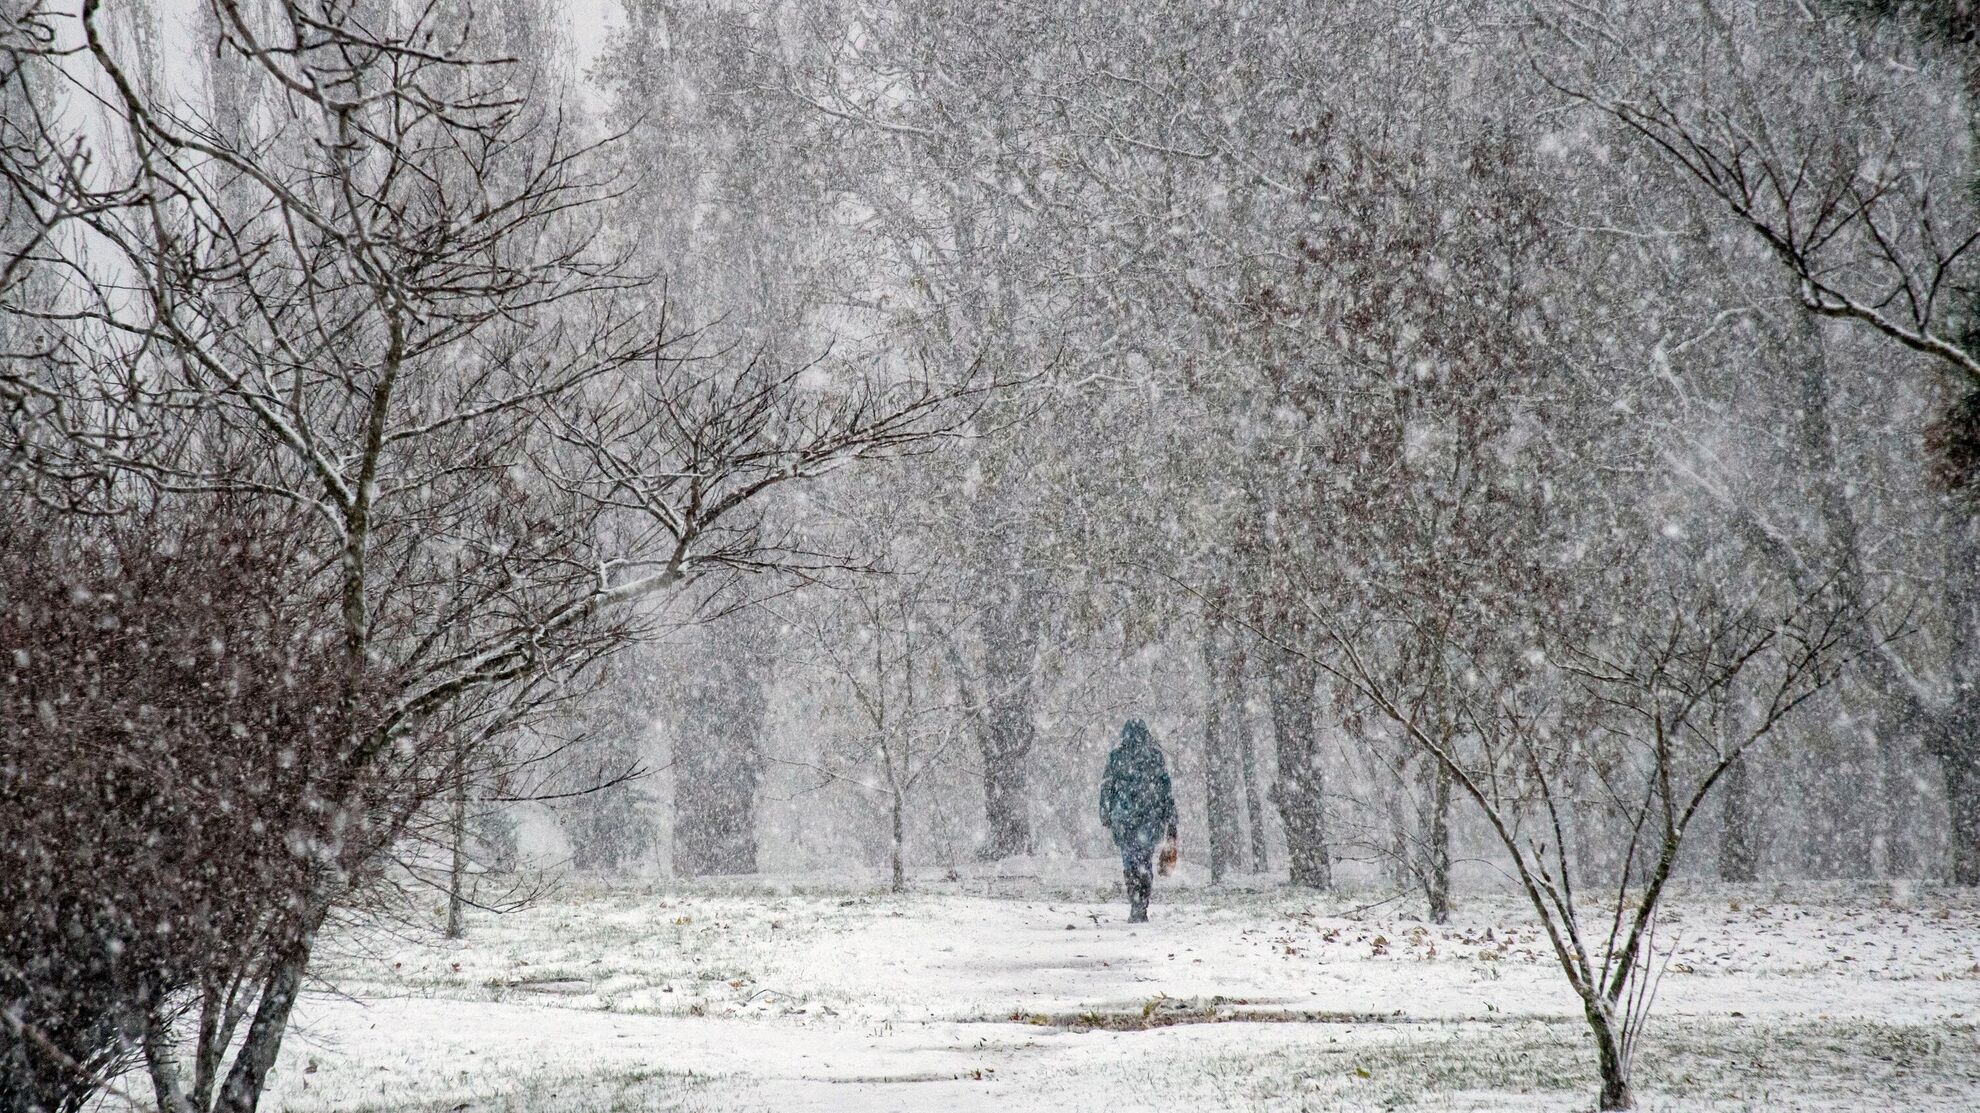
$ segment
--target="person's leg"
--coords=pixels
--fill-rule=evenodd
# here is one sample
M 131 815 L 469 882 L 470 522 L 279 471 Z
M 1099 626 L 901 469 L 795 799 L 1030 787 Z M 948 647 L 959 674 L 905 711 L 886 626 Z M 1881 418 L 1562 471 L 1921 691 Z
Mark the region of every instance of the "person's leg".
M 1121 859 L 1124 883 L 1123 890 L 1130 904 L 1131 916 L 1136 892 L 1135 872 L 1133 864 L 1135 855 L 1134 847 L 1131 842 L 1122 842 L 1117 837 L 1116 846 Z
M 1123 890 L 1129 902 L 1131 916 L 1136 898 L 1137 886 L 1134 865 L 1135 853 L 1132 844 L 1116 844 L 1120 854 L 1123 872 L 1124 884 Z
M 1134 847 L 1124 850 L 1124 866 L 1127 877 L 1127 887 L 1130 906 L 1129 923 L 1147 922 L 1148 917 L 1148 906 L 1152 894 L 1153 872 L 1151 848 Z

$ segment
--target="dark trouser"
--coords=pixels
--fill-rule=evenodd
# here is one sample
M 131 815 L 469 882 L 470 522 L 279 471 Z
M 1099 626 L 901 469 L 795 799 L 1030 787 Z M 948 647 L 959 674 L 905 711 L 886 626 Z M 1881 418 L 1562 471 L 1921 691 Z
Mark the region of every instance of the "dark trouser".
M 1129 922 L 1147 922 L 1149 901 L 1152 895 L 1154 846 L 1131 841 L 1120 845 L 1127 894 L 1130 905 Z

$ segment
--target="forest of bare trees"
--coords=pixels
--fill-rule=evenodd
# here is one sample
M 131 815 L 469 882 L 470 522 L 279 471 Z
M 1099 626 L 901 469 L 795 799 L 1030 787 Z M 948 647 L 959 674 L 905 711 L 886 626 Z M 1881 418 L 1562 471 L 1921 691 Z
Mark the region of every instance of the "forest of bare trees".
M 1402 894 L 1441 923 L 1470 879 L 1508 879 L 1531 903 L 1586 1014 L 1609 1108 L 1626 1108 L 1659 894 L 1676 879 L 1926 878 L 1980 886 L 1980 193 L 1980 27 L 1966 4 L 1832 0 L 1054 4 L 603 0 L 580 18 L 541 0 L 0 3 L 0 1110 L 75 1110 L 121 1068 L 141 1067 L 165 1112 L 255 1109 L 321 932 L 351 920 L 504 905 L 543 867 L 688 876 L 865 869 L 894 889 L 975 866 L 1111 854 L 1092 812 L 1099 768 L 1123 717 L 1146 718 L 1173 763 L 1187 855 L 1215 881 Z
M 1637 14 L 1547 7 L 1499 19 L 1486 8 L 1154 7 L 1125 22 L 1110 4 L 1054 11 L 640 5 L 594 66 L 629 127 L 662 112 L 671 125 L 646 141 L 723 152 L 679 193 L 721 200 L 722 221 L 656 213 L 668 235 L 708 245 L 747 304 L 849 343 L 951 350 L 1017 385 L 987 405 L 955 450 L 829 490 L 806 522 L 827 537 L 884 513 L 893 527 L 859 556 L 912 572 L 943 712 L 968 744 L 920 808 L 938 845 L 960 858 L 1093 848 L 1076 777 L 1105 743 L 1104 718 L 1139 707 L 1181 753 L 1216 871 L 1255 872 L 1256 852 L 1314 882 L 1350 861 L 1421 885 L 1433 903 L 1452 862 L 1485 846 L 1436 763 L 1336 675 L 1348 647 L 1403 691 L 1415 720 L 1467 745 L 1466 703 L 1490 677 L 1555 688 L 1553 649 L 1593 642 L 1702 564 L 1797 601 L 1825 591 L 1849 623 L 1846 673 L 1776 739 L 1737 763 L 1692 869 L 1793 876 L 1973 874 L 1964 711 L 1972 640 L 1971 381 L 1959 354 L 1969 228 L 1962 47 L 1913 11 L 1749 5 Z M 840 742 L 796 737 L 772 714 L 770 784 Z M 772 606 L 789 647 L 752 658 L 773 684 L 787 683 L 810 624 Z M 879 860 L 888 838 L 877 812 L 871 835 L 845 835 Z M 766 219 L 802 247 L 763 255 Z M 1753 700 L 1735 691 L 1721 701 L 1734 726 Z M 1791 783 L 1805 811 L 1765 809 Z M 1818 80 L 1835 69 L 1861 76 L 1845 89 Z M 854 816 L 868 788 L 844 786 Z

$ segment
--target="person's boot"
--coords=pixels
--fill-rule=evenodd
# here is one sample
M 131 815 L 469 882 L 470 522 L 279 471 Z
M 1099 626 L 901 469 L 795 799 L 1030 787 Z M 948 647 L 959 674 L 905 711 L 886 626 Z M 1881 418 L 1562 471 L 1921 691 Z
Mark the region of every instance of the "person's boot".
M 1146 874 L 1139 871 L 1129 871 L 1127 885 L 1130 904 L 1130 923 L 1148 923 L 1148 908 L 1152 887 L 1152 879 Z

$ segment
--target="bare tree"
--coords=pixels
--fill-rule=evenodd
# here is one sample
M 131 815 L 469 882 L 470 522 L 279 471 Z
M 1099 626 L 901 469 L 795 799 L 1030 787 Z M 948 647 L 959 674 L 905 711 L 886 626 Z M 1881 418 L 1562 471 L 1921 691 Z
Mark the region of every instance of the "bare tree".
M 1703 588 L 1667 596 L 1643 624 L 1624 622 L 1600 641 L 1558 649 L 1532 673 L 1480 664 L 1481 678 L 1459 711 L 1473 748 L 1464 752 L 1420 724 L 1407 697 L 1362 649 L 1373 631 L 1330 624 L 1338 655 L 1326 668 L 1364 697 L 1438 764 L 1481 813 L 1509 858 L 1519 887 L 1541 922 L 1563 973 L 1582 1004 L 1601 1076 L 1600 1109 L 1632 1108 L 1632 1056 L 1654 999 L 1656 915 L 1690 830 L 1712 793 L 1749 750 L 1834 679 L 1846 658 L 1847 618 L 1827 592 L 1772 606 L 1761 596 L 1735 602 Z M 1629 833 L 1622 864 L 1606 897 L 1594 901 L 1576 890 L 1589 880 L 1584 848 L 1572 835 L 1576 808 L 1603 810 Z M 1714 730 L 1712 703 L 1736 680 L 1746 685 L 1754 712 L 1735 735 Z
M 825 608 L 802 626 L 807 644 L 801 662 L 812 669 L 834 703 L 843 701 L 849 720 L 842 743 L 819 762 L 785 757 L 775 759 L 823 778 L 823 783 L 848 784 L 885 802 L 890 887 L 897 893 L 907 889 L 908 812 L 916 790 L 946 765 L 963 736 L 963 711 L 943 675 L 938 618 L 930 605 L 929 570 L 913 570 L 863 577 L 830 593 Z
M 291 818 L 297 871 L 279 919 L 225 1001 L 202 1000 L 202 1024 L 246 1023 L 225 1071 L 204 1058 L 230 1041 L 204 1042 L 195 1085 L 181 1087 L 167 1038 L 153 1040 L 152 1069 L 168 1106 L 251 1111 L 277 1053 L 319 930 L 366 883 L 424 808 L 455 784 L 457 732 L 527 705 L 541 678 L 569 676 L 639 631 L 633 604 L 716 573 L 804 566 L 814 559 L 758 529 L 764 495 L 863 458 L 898 454 L 955 429 L 957 388 L 912 368 L 874 371 L 835 362 L 792 367 L 712 350 L 672 327 L 647 279 L 601 249 L 596 207 L 611 194 L 558 113 L 507 94 L 503 63 L 479 57 L 473 23 L 429 8 L 372 13 L 296 0 L 252 10 L 214 0 L 205 25 L 250 113 L 142 81 L 120 56 L 94 0 L 72 22 L 33 12 L 41 37 L 8 52 L 9 64 L 49 70 L 75 57 L 106 90 L 110 124 L 93 132 L 46 108 L 23 124 L 43 150 L 87 152 L 50 170 L 8 159 L 6 185 L 48 236 L 32 266 L 60 279 L 4 307 L 51 337 L 47 350 L 0 363 L 0 383 L 11 400 L 8 452 L 70 498 L 109 500 L 125 485 L 186 497 L 238 498 L 295 509 L 289 552 L 331 614 L 336 723 L 322 761 L 306 764 L 308 813 Z M 155 1000 L 150 1025 L 167 1032 L 180 998 Z

